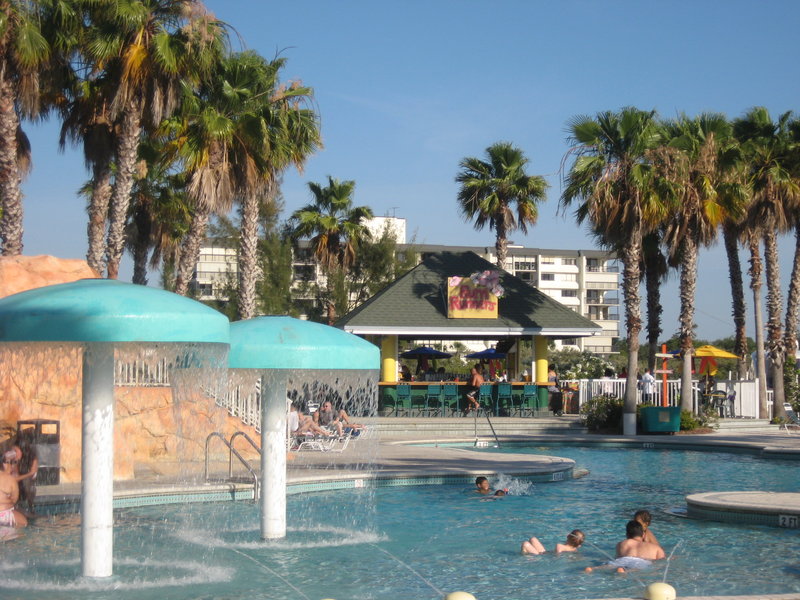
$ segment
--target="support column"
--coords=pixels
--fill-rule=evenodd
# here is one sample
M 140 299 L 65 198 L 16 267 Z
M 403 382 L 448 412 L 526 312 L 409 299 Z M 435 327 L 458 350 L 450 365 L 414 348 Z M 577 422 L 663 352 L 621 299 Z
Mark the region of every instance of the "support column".
M 398 337 L 395 335 L 383 336 L 381 342 L 381 381 L 395 383 L 398 381 L 397 371 L 398 351 Z
M 89 343 L 84 347 L 82 370 L 82 432 L 81 539 L 81 554 L 82 576 L 95 578 L 110 577 L 113 572 L 113 489 L 114 467 L 114 345 L 109 343 Z
M 287 409 L 286 376 L 281 370 L 275 370 L 268 376 L 261 376 L 261 479 L 260 483 L 261 535 L 263 540 L 284 538 L 286 534 L 286 481 L 287 435 Z
M 535 381 L 539 387 L 537 391 L 538 395 L 538 407 L 547 409 L 549 397 L 547 388 L 548 384 L 548 339 L 543 336 L 533 336 L 535 364 Z

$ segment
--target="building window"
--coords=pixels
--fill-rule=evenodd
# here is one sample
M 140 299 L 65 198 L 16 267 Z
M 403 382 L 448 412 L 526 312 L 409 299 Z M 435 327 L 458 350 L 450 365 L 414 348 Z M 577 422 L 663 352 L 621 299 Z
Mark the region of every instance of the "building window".
M 565 265 L 574 266 L 577 264 L 577 260 L 573 258 L 562 258 L 562 265 Z
M 541 280 L 544 281 L 554 281 L 556 276 L 552 273 L 543 273 L 541 276 Z
M 561 274 L 561 280 L 567 282 L 577 282 L 577 275 L 575 274 Z
M 567 338 L 562 340 L 562 345 L 578 346 L 577 345 L 577 338 Z
M 532 271 L 536 269 L 535 262 L 521 261 L 514 261 L 514 270 L 523 270 Z
M 561 290 L 561 296 L 564 297 L 577 297 L 577 290 Z
M 524 281 L 529 282 L 532 280 L 532 273 L 530 272 L 519 272 L 518 274 L 517 272 L 517 277 Z
M 540 261 L 542 265 L 543 264 L 555 264 L 555 259 L 552 257 L 541 257 Z

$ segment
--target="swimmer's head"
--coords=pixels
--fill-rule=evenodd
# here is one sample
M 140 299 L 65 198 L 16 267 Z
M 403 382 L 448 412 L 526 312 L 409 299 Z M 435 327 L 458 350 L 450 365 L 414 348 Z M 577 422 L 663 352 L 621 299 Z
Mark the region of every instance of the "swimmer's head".
M 490 486 L 487 478 L 482 476 L 476 478 L 475 483 L 478 490 L 483 491 L 488 491 Z
M 585 540 L 585 534 L 581 530 L 577 529 L 569 533 L 567 537 L 567 543 L 571 546 L 577 548 L 583 544 Z
M 631 539 L 636 537 L 640 537 L 644 535 L 644 530 L 642 524 L 636 520 L 630 520 L 626 525 L 626 538 Z
M 503 489 L 499 489 L 495 491 L 494 496 L 499 496 L 497 497 L 505 496 L 507 495 L 507 491 Z
M 633 519 L 639 522 L 645 528 L 649 526 L 651 522 L 651 513 L 647 510 L 638 510 L 634 515 Z

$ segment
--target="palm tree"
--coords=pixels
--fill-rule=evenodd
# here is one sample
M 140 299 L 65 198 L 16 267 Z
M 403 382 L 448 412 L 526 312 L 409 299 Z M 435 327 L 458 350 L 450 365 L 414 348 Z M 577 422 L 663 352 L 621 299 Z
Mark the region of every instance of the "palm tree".
M 792 150 L 789 128 L 791 112 L 784 113 L 774 122 L 765 107 L 757 107 L 752 109 L 743 117 L 734 121 L 734 132 L 741 144 L 744 157 L 747 162 L 749 179 L 752 186 L 752 201 L 749 208 L 748 223 L 755 231 L 760 232 L 764 242 L 765 266 L 767 285 L 767 306 L 768 318 L 767 327 L 768 349 L 772 365 L 773 385 L 773 417 L 785 417 L 783 406 L 784 400 L 783 369 L 786 353 L 782 324 L 782 303 L 777 246 L 777 232 L 787 230 L 790 225 L 790 216 L 800 200 L 800 187 L 791 170 Z
M 661 317 L 663 310 L 661 300 L 660 285 L 667 277 L 669 270 L 667 261 L 661 249 L 661 232 L 656 230 L 649 233 L 643 237 L 642 252 L 643 259 L 642 268 L 644 275 L 646 298 L 648 356 L 647 363 L 649 369 L 654 370 L 656 363 L 656 355 L 659 351 L 658 342 L 662 332 Z
M 653 170 L 646 157 L 662 140 L 655 118 L 655 111 L 642 111 L 635 108 L 625 108 L 617 112 L 602 112 L 595 117 L 581 116 L 574 118 L 569 125 L 571 147 L 567 154 L 575 158 L 567 175 L 561 201 L 563 208 L 581 200 L 575 214 L 579 222 L 589 221 L 593 227 L 611 240 L 621 237 L 624 241 L 621 254 L 623 265 L 623 292 L 625 305 L 628 351 L 628 373 L 624 412 L 624 435 L 636 435 L 637 372 L 641 321 L 639 286 L 641 278 L 642 237 L 660 221 L 662 212 L 659 199 L 653 188 Z
M 224 31 L 218 22 L 206 14 L 199 0 L 120 0 L 114 3 L 101 3 L 93 13 L 94 21 L 84 47 L 89 63 L 103 66 L 103 72 L 113 93 L 109 100 L 109 113 L 114 123 L 116 171 L 111 199 L 106 254 L 108 278 L 116 278 L 124 247 L 124 231 L 135 174 L 138 146 L 145 127 L 154 128 L 177 108 L 182 85 L 195 85 L 217 60 L 225 41 Z
M 665 239 L 671 259 L 680 265 L 680 337 L 683 365 L 681 383 L 681 404 L 683 410 L 693 411 L 692 361 L 694 326 L 694 305 L 697 281 L 697 258 L 699 248 L 710 244 L 715 239 L 717 230 L 728 213 L 735 217 L 742 204 L 734 202 L 743 196 L 740 188 L 727 184 L 724 175 L 728 166 L 729 150 L 732 144 L 731 126 L 724 115 L 708 113 L 693 119 L 685 117 L 665 123 L 665 133 L 669 141 L 658 157 L 659 173 L 667 182 L 668 193 L 674 193 L 675 209 L 667 222 Z
M 748 352 L 746 329 L 746 309 L 742 271 L 739 255 L 739 228 L 735 221 L 729 217 L 722 225 L 723 238 L 728 264 L 732 303 L 732 314 L 734 322 L 734 352 L 737 356 L 737 371 L 739 379 L 745 379 L 747 372 L 747 363 L 746 359 Z
M 292 164 L 300 170 L 307 157 L 321 145 L 317 115 L 308 107 L 313 91 L 297 82 L 287 85 L 280 85 L 278 79 L 279 72 L 286 62 L 281 58 L 268 62 L 256 55 L 251 55 L 251 71 L 255 71 L 252 80 L 238 82 L 243 93 L 249 94 L 244 109 L 248 113 L 249 131 L 255 135 L 249 140 L 254 150 L 262 154 L 258 162 L 263 164 L 262 183 L 259 187 L 248 182 L 239 195 L 241 210 L 241 233 L 240 237 L 238 306 L 240 319 L 248 319 L 256 315 L 256 287 L 258 275 L 258 226 L 261 203 L 274 201 L 281 173 Z
M 314 199 L 312 203 L 294 211 L 289 222 L 291 238 L 296 241 L 301 238 L 310 239 L 314 254 L 326 276 L 328 291 L 326 300 L 328 324 L 332 324 L 336 318 L 334 287 L 336 278 L 346 278 L 348 269 L 354 262 L 358 248 L 362 241 L 371 239 L 370 233 L 363 221 L 373 217 L 372 210 L 366 206 L 353 207 L 354 181 L 341 181 L 329 176 L 327 185 L 323 187 L 314 181 L 308 184 Z
M 455 180 L 460 184 L 458 199 L 460 211 L 465 220 L 475 220 L 474 228 L 481 231 L 486 224 L 496 232 L 496 265 L 504 270 L 507 253 L 508 234 L 518 229 L 527 234 L 527 226 L 535 224 L 538 216 L 537 203 L 545 199 L 547 184 L 543 177 L 536 175 L 527 175 L 525 168 L 529 161 L 520 149 L 507 142 L 498 142 L 486 149 L 486 161 L 476 158 L 465 158 L 460 163 L 460 171 Z
M 0 106 L 0 213 L 0 240 L 2 244 L 2 254 L 10 256 L 21 254 L 23 247 L 23 205 L 20 185 L 29 156 L 25 154 L 29 147 L 20 125 L 21 118 L 37 116 L 40 106 L 39 81 L 39 68 L 50 56 L 50 45 L 41 30 L 41 22 L 38 4 L 16 0 L 1 0 L 0 5 Z

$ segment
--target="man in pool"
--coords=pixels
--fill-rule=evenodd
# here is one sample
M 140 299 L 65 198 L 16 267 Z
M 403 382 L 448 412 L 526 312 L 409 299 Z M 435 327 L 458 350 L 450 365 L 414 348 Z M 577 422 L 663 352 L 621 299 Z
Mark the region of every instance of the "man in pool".
M 475 481 L 476 488 L 476 492 L 483 495 L 488 495 L 492 493 L 491 489 L 490 484 L 487 478 L 483 476 L 478 476 Z
M 635 520 L 631 520 L 626 525 L 626 539 L 618 543 L 616 549 L 616 558 L 600 568 L 616 568 L 616 573 L 622 573 L 630 569 L 641 569 L 649 567 L 654 560 L 666 559 L 666 555 L 660 546 L 643 540 L 644 532 L 641 524 Z M 595 569 L 587 567 L 584 572 L 590 573 Z

